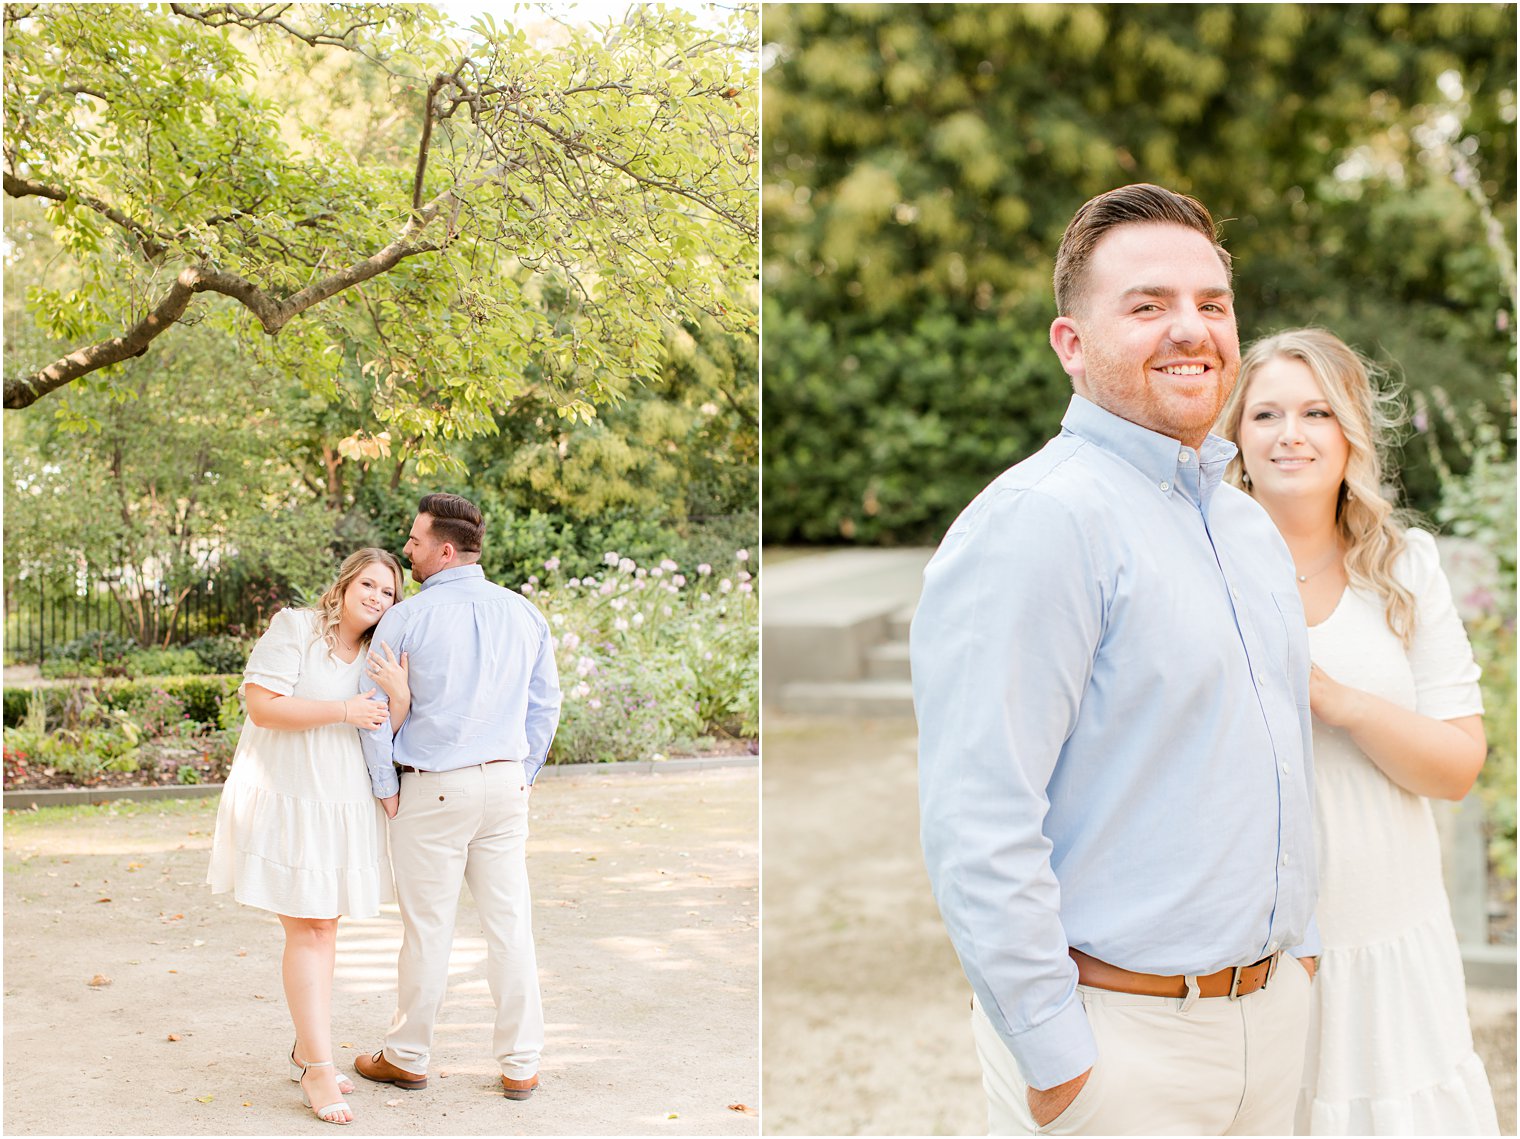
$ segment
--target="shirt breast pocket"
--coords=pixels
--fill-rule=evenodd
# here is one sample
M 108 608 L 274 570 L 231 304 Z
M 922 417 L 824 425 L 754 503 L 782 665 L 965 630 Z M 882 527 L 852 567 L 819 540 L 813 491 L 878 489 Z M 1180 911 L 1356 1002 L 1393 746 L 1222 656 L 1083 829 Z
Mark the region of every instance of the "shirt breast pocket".
M 1271 595 L 1279 617 L 1285 644 L 1285 657 L 1288 677 L 1297 703 L 1305 707 L 1309 706 L 1308 683 L 1310 661 L 1309 656 L 1307 627 L 1301 599 L 1297 591 L 1273 590 Z

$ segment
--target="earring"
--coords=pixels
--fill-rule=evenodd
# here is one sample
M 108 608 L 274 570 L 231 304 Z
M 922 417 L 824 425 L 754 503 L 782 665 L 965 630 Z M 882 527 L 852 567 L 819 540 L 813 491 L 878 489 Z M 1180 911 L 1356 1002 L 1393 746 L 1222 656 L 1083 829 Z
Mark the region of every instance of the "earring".
M 1248 472 L 1242 471 L 1242 484 L 1244 488 L 1248 489 L 1251 487 L 1252 483 L 1251 477 Z
M 1345 501 L 1353 501 L 1355 496 L 1349 484 L 1343 484 Z

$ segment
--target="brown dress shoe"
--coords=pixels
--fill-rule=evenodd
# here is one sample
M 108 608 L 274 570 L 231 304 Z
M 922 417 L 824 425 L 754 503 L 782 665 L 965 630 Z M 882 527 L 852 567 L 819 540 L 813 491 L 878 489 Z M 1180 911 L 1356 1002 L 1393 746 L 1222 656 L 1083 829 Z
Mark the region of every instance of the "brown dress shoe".
M 359 1055 L 354 1062 L 355 1071 L 361 1076 L 374 1082 L 389 1083 L 406 1090 L 420 1090 L 427 1086 L 427 1078 L 425 1074 L 419 1075 L 400 1069 L 388 1061 L 381 1050 L 371 1055 Z
M 501 1077 L 505 1097 L 514 1100 L 526 1100 L 531 1096 L 540 1083 L 536 1074 L 524 1080 L 513 1079 L 505 1075 Z

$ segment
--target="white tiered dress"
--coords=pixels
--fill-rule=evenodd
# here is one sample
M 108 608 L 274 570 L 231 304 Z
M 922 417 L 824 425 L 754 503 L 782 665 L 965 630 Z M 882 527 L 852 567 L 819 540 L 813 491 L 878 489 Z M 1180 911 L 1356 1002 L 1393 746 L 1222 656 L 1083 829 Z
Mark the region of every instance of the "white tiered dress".
M 246 720 L 221 798 L 207 879 L 214 893 L 232 892 L 238 902 L 288 916 L 309 918 L 372 917 L 394 896 L 383 811 L 373 793 L 356 728 L 342 723 L 305 730 L 269 730 Z M 281 695 L 332 701 L 349 699 L 361 690 L 363 652 L 349 665 L 337 659 L 317 632 L 317 616 L 312 610 L 280 610 L 250 656 L 240 693 L 252 682 Z
M 1295 1128 L 1298 1134 L 1373 1135 L 1498 1134 L 1490 1083 L 1472 1044 L 1461 959 L 1442 879 L 1438 836 L 1429 800 L 1403 790 L 1384 775 L 1345 732 L 1313 722 L 1320 888 L 1317 920 L 1324 944 L 1314 991 L 1310 1036 Z M 1309 630 L 1312 660 L 1334 679 L 1436 719 L 1452 719 L 1482 712 L 1476 665 L 1430 534 L 1411 530 L 1395 573 L 1417 599 L 1416 634 L 1408 650 L 1388 628 L 1382 601 L 1350 587 L 1328 619 Z

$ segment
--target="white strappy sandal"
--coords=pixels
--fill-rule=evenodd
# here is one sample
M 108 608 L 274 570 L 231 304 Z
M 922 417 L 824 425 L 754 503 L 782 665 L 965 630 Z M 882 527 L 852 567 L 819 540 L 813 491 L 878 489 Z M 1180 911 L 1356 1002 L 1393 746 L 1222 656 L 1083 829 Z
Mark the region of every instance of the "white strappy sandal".
M 341 1110 L 352 1114 L 352 1110 L 346 1102 L 342 1100 L 320 1107 L 315 1106 L 303 1084 L 301 1091 L 302 1105 L 312 1109 L 318 1118 L 325 1122 L 337 1125 L 350 1125 L 354 1120 L 335 1117 L 335 1113 Z M 300 1066 L 302 1076 L 310 1069 L 335 1066 L 332 1060 L 328 1061 L 310 1062 Z
M 291 1081 L 299 1083 L 304 1071 L 300 1062 L 295 1057 L 295 1045 L 294 1041 L 288 1057 L 289 1063 L 289 1077 Z M 355 1090 L 355 1086 L 347 1076 L 339 1071 L 338 1076 L 338 1085 L 340 1093 L 344 1095 L 353 1094 Z

